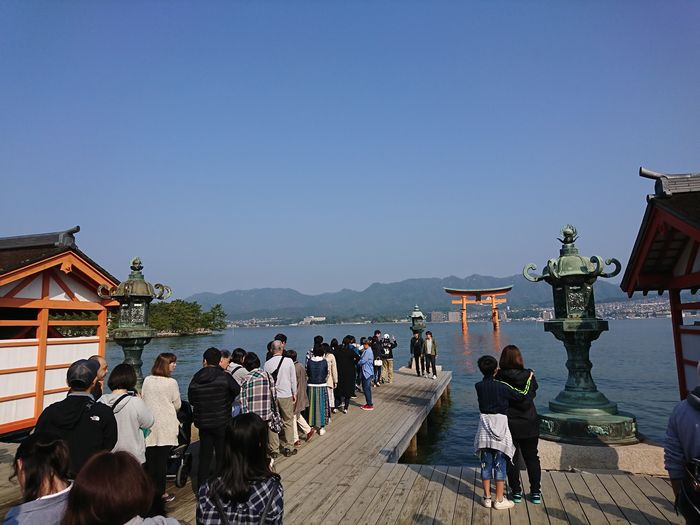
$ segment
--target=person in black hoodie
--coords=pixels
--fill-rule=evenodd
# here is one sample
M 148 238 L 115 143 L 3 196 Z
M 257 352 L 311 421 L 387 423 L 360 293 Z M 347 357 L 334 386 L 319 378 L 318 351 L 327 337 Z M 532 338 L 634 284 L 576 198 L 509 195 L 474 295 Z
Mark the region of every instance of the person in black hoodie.
M 81 359 L 71 364 L 67 372 L 67 383 L 70 389 L 66 399 L 49 405 L 42 413 L 38 419 L 35 431 L 55 436 L 67 442 L 70 453 L 70 477 L 75 477 L 87 460 L 96 452 L 112 450 L 117 441 L 117 424 L 112 409 L 104 404 L 96 402 L 91 393 L 95 385 L 100 364 L 94 360 Z
M 203 368 L 193 376 L 188 389 L 188 399 L 194 411 L 194 424 L 199 430 L 200 441 L 199 445 L 198 486 L 202 486 L 209 476 L 212 457 L 213 452 L 216 458 L 216 474 L 220 471 L 223 459 L 224 439 L 225 428 L 231 417 L 233 400 L 240 394 L 240 387 L 233 377 L 220 368 L 221 352 L 218 348 L 210 347 L 204 353 Z
M 528 473 L 531 491 L 530 496 L 532 503 L 541 504 L 541 468 L 538 454 L 539 422 L 534 400 L 538 386 L 536 379 L 533 374 L 530 383 L 530 390 L 531 394 L 527 399 L 520 401 L 510 401 L 507 415 L 509 427 L 516 450 L 512 462 L 507 462 L 507 472 L 508 480 L 511 491 L 511 499 L 516 503 L 521 502 L 523 495 L 519 476 L 518 459 L 518 454 L 522 455 Z M 497 380 L 502 381 L 517 389 L 523 389 L 532 371 L 525 368 L 521 352 L 516 345 L 508 345 L 502 351 L 499 363 L 499 370 L 496 376 Z

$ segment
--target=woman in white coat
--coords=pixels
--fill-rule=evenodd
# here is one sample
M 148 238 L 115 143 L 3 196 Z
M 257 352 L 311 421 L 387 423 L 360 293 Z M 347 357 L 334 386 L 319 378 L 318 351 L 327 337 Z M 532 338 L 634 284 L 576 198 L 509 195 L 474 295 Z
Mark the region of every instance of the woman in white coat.
M 171 377 L 172 373 L 176 366 L 176 356 L 171 353 L 161 353 L 156 359 L 150 375 L 144 379 L 142 390 L 143 399 L 154 415 L 155 421 L 150 433 L 146 438 L 146 469 L 152 478 L 157 495 L 161 494 L 165 501 L 171 501 L 175 498 L 165 491 L 167 462 L 172 447 L 178 445 L 179 421 L 177 417 L 177 412 L 181 406 L 179 387 L 176 380 Z

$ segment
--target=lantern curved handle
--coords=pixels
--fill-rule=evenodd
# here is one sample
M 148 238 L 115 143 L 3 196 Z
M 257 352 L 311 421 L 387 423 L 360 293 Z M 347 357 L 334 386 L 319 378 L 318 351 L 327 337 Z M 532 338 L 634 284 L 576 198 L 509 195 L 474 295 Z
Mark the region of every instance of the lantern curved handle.
M 605 265 L 612 265 L 616 266 L 612 272 L 601 272 L 599 276 L 606 278 L 610 278 L 615 276 L 619 274 L 621 270 L 621 265 L 620 261 L 615 258 L 610 258 L 605 260 Z
M 549 275 L 556 279 L 557 279 L 561 278 L 557 270 L 557 260 L 555 259 L 549 259 L 547 266 L 549 271 Z
M 594 255 L 590 257 L 590 260 L 595 266 L 592 272 L 587 272 L 591 275 L 596 276 L 601 276 L 603 272 L 603 266 L 604 266 L 601 258 L 595 255 Z
M 531 282 L 538 282 L 544 279 L 544 275 L 529 275 L 529 271 L 538 269 L 536 265 L 532 263 L 530 263 L 525 266 L 523 270 L 523 274 L 524 278 Z
M 108 286 L 104 284 L 102 284 L 98 286 L 97 291 L 97 295 L 102 299 L 112 299 L 111 295 L 112 289 Z
M 162 284 L 158 283 L 153 286 L 156 291 L 155 298 L 161 300 L 168 299 L 172 295 L 172 291 L 170 287 Z

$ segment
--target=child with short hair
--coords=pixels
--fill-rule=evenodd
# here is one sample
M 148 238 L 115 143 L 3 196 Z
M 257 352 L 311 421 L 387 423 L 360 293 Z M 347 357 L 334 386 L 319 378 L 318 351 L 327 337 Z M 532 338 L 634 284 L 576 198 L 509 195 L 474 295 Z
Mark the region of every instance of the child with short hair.
M 475 450 L 481 458 L 481 474 L 484 491 L 483 505 L 488 508 L 492 507 L 497 510 L 509 509 L 515 504 L 504 496 L 504 488 L 506 476 L 506 461 L 511 461 L 515 451 L 508 425 L 507 413 L 510 400 L 517 401 L 522 401 L 528 396 L 532 372 L 525 386 L 524 390 L 520 391 L 505 383 L 495 380 L 495 375 L 498 368 L 498 361 L 492 356 L 482 356 L 477 362 L 479 369 L 484 377 L 482 381 L 476 383 L 475 387 L 477 392 L 480 414 L 480 419 L 474 442 Z M 496 492 L 496 502 L 491 500 L 491 480 L 495 480 Z

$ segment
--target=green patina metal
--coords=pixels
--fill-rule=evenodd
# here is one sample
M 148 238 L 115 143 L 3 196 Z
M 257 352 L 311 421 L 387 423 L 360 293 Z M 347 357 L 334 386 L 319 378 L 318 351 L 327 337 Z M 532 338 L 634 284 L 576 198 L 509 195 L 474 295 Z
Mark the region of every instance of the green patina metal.
M 596 317 L 593 285 L 598 277 L 611 278 L 620 273 L 621 265 L 615 258 L 604 260 L 596 255 L 589 257 L 580 255 L 575 245 L 577 233 L 573 226 L 568 225 L 561 230 L 562 247 L 558 258 L 550 259 L 540 276 L 532 276 L 529 272 L 537 269 L 533 263 L 524 267 L 523 276 L 531 282 L 545 281 L 552 286 L 555 318 L 544 323 L 544 329 L 563 342 L 567 352 L 567 362 L 568 376 L 565 388 L 549 405 L 551 413 L 541 414 L 541 434 L 545 439 L 582 444 L 624 444 L 637 442 L 636 421 L 632 415 L 619 412 L 617 406 L 598 390 L 591 374 L 592 364 L 589 357 L 591 343 L 609 328 L 607 321 Z M 607 265 L 615 265 L 611 272 L 603 271 Z
M 143 266 L 139 257 L 131 260 L 131 272 L 128 278 L 115 287 L 109 288 L 102 284 L 97 291 L 98 295 L 103 298 L 116 300 L 120 303 L 117 326 L 110 330 L 110 335 L 116 343 L 122 347 L 125 357 L 124 362 L 133 366 L 136 371 L 139 389 L 143 381 L 141 356 L 145 345 L 149 343 L 156 332 L 148 325 L 149 307 L 153 299 L 165 300 L 171 296 L 171 289 L 167 286 L 160 284 L 153 285 L 145 281 L 142 271 Z
M 415 305 L 413 310 L 410 316 L 411 320 L 411 329 L 412 333 L 421 333 L 426 329 L 425 316 L 420 310 L 419 306 Z

